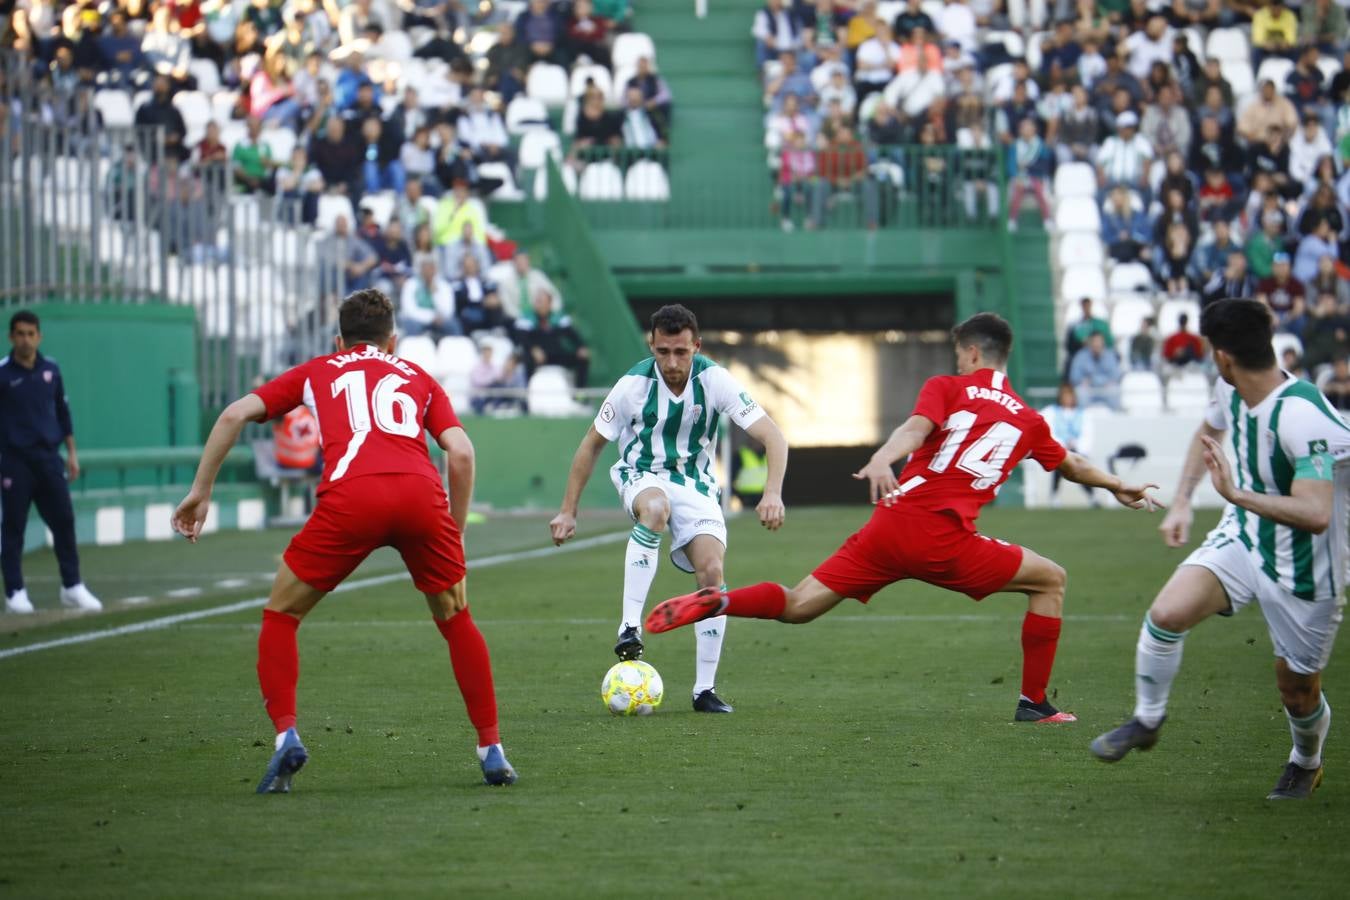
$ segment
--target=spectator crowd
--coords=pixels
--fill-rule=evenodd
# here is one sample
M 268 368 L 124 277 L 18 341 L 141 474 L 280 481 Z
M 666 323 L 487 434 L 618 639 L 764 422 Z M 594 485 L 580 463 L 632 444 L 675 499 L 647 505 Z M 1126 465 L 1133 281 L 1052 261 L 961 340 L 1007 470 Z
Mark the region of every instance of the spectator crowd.
M 238 200 L 251 199 L 282 224 L 317 226 L 321 290 L 326 302 L 340 292 L 379 285 L 397 302 L 401 332 L 408 336 L 506 335 L 516 351 L 474 377 L 484 385 L 519 386 L 540 365 L 564 365 L 584 387 L 588 360 L 583 339 L 566 314 L 561 292 L 490 219 L 484 199 L 503 189 L 512 192 L 521 173 L 520 138 L 529 128 L 549 129 L 547 108 L 526 95 L 532 71 L 537 66 L 594 72 L 577 104 L 575 146 L 664 147 L 671 106 L 670 92 L 646 59 L 621 74 L 623 101 L 593 96 L 596 81 L 610 82 L 614 37 L 628 29 L 631 0 L 475 2 L 464 0 L 18 0 L 1 10 L 0 137 L 16 139 L 27 121 L 55 127 L 65 145 L 57 151 L 81 155 L 92 141 L 110 162 L 102 185 L 109 215 L 130 227 L 140 218 L 163 235 L 165 253 L 221 260 L 230 249 L 216 246 L 218 225 Z M 137 137 L 111 147 L 102 130 L 134 126 Z M 504 114 L 520 99 L 511 128 Z

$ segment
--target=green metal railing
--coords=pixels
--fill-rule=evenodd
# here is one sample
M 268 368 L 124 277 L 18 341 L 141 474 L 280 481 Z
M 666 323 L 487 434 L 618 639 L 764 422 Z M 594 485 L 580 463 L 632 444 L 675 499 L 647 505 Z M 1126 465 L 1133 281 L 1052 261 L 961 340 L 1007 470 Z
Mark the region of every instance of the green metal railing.
M 621 148 L 574 149 L 563 163 L 575 177 L 575 192 L 589 224 L 596 229 L 873 229 L 990 228 L 1002 222 L 1005 212 L 1006 178 L 1001 148 L 970 150 L 944 145 L 860 146 L 851 151 L 807 151 L 797 158 L 796 176 L 782 179 L 779 168 L 785 156 L 730 157 L 712 174 L 690 175 L 668 151 Z

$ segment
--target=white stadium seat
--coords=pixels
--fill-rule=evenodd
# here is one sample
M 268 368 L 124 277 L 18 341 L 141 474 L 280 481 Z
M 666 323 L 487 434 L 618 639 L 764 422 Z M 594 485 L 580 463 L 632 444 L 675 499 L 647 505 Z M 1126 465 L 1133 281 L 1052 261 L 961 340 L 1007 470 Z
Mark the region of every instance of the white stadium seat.
M 1210 382 L 1201 372 L 1185 372 L 1172 377 L 1167 383 L 1165 395 L 1167 410 L 1176 413 L 1199 413 L 1206 408 L 1210 395 Z
M 1283 355 L 1286 350 L 1291 349 L 1295 351 L 1301 359 L 1303 355 L 1303 346 L 1301 340 L 1295 335 L 1287 333 L 1276 333 L 1273 337 L 1272 343 L 1278 364 L 1283 365 Z
M 1055 226 L 1060 231 L 1088 231 L 1101 232 L 1101 217 L 1095 200 L 1090 197 L 1070 197 L 1058 203 L 1055 212 Z
M 985 45 L 993 43 L 1001 43 L 1007 51 L 1008 57 L 1015 59 L 1024 58 L 1026 50 L 1025 43 L 1021 35 L 1015 31 L 997 31 L 991 30 L 985 33 L 983 41 Z
M 1096 302 L 1106 301 L 1107 293 L 1106 280 L 1099 266 L 1087 265 L 1074 265 L 1065 269 L 1062 275 L 1060 289 L 1060 296 L 1065 303 L 1078 302 L 1086 296 Z
M 548 195 L 548 169 L 541 168 L 536 171 L 534 186 L 534 198 L 539 201 L 545 200 Z M 577 190 L 577 176 L 573 167 L 564 165 L 560 167 L 560 173 L 565 187 L 569 193 L 575 194 Z
M 1205 57 L 1214 57 L 1224 61 L 1246 61 L 1250 59 L 1250 51 L 1246 36 L 1239 28 L 1220 28 L 1211 30 L 1205 48 Z
M 624 181 L 624 196 L 630 200 L 663 201 L 669 200 L 670 190 L 668 176 L 660 163 L 649 160 L 643 160 L 633 164 L 627 171 Z
M 501 185 L 491 193 L 491 199 L 499 201 L 515 201 L 524 199 L 524 195 L 516 184 L 514 175 L 509 165 L 504 162 L 485 162 L 478 166 L 479 174 L 485 178 L 489 178 L 501 181 Z
M 397 203 L 397 199 L 393 191 L 383 191 L 365 195 L 360 202 L 361 209 L 367 209 L 371 210 L 377 223 L 381 229 L 387 226 L 394 213 Z
M 652 70 L 656 70 L 656 49 L 652 40 L 648 35 L 637 31 L 618 35 L 614 41 L 611 53 L 612 66 L 616 69 L 632 67 L 636 68 L 639 59 L 646 57 L 651 61 Z
M 1028 37 L 1026 51 L 1026 60 L 1032 73 L 1040 71 L 1043 59 L 1043 44 L 1045 40 L 1052 36 L 1049 32 L 1037 32 Z
M 588 80 L 593 82 L 603 95 L 607 104 L 612 101 L 614 94 L 611 74 L 609 70 L 599 65 L 579 65 L 571 73 L 569 84 L 569 96 L 575 98 L 581 98 L 584 93 Z
M 232 152 L 235 146 L 247 138 L 247 125 L 244 121 L 232 119 L 218 123 L 220 132 L 220 139 L 228 154 Z M 279 161 L 289 157 L 278 157 L 273 149 L 273 159 Z M 267 136 L 264 132 L 264 141 Z
M 1197 301 L 1188 299 L 1168 299 L 1160 308 L 1157 320 L 1161 336 L 1165 338 L 1179 331 L 1179 317 L 1182 313 L 1188 316 L 1188 330 L 1194 333 L 1198 333 L 1200 312 L 1200 306 Z
M 237 91 L 230 90 L 228 91 L 219 91 L 212 95 L 211 101 L 212 105 L 212 118 L 223 125 L 226 121 L 232 121 L 234 108 L 237 103 L 239 95 Z
M 196 82 L 196 89 L 209 96 L 214 94 L 221 87 L 220 72 L 216 64 L 212 60 L 199 58 L 190 60 L 188 67 L 189 74 Z
M 1056 199 L 1063 199 L 1071 197 L 1095 197 L 1098 188 L 1096 174 L 1091 164 L 1075 162 L 1060 165 L 1056 171 L 1053 182 L 1053 193 Z
M 1256 79 L 1258 86 L 1263 81 L 1268 79 L 1274 82 L 1278 93 L 1284 93 L 1288 76 L 1293 70 L 1295 64 L 1290 60 L 1280 57 L 1271 56 L 1266 58 L 1262 63 L 1256 74 Z
M 448 336 L 440 339 L 435 348 L 434 375 L 439 379 L 454 383 L 462 381 L 467 383 L 469 374 L 476 363 L 478 356 L 477 348 L 472 339 L 462 336 Z M 463 396 L 462 388 L 458 393 Z
M 1134 414 L 1157 414 L 1163 412 L 1163 393 L 1160 379 L 1152 372 L 1132 371 L 1124 374 L 1121 380 L 1121 404 L 1126 412 Z
M 529 71 L 527 78 L 526 92 L 529 97 L 538 100 L 549 107 L 560 107 L 568 100 L 569 83 L 566 71 L 561 66 L 545 63 L 536 63 Z
M 549 120 L 546 106 L 541 102 L 519 93 L 506 108 L 505 121 L 509 134 L 520 135 L 532 130 L 549 128 Z
M 1100 239 L 1096 233 L 1083 231 L 1075 231 L 1062 234 L 1058 243 L 1057 258 L 1061 268 L 1077 265 L 1101 266 L 1104 261 L 1104 252 Z
M 478 347 L 486 346 L 490 348 L 492 363 L 500 368 L 508 361 L 515 352 L 515 346 L 511 339 L 501 335 L 491 334 L 484 334 L 478 341 Z
M 1126 297 L 1115 301 L 1112 308 L 1110 321 L 1112 333 L 1120 342 L 1139 333 L 1145 319 L 1154 315 L 1153 304 L 1147 300 Z
M 332 231 L 335 223 L 339 216 L 346 217 L 350 231 L 354 232 L 358 222 L 350 200 L 344 196 L 324 194 L 319 199 L 316 227 L 323 231 Z
M 206 123 L 212 119 L 212 104 L 207 94 L 200 91 L 181 91 L 173 97 L 172 103 L 177 108 L 185 122 L 186 128 L 189 133 L 198 130 L 204 130 Z
M 531 415 L 562 417 L 576 414 L 576 405 L 571 399 L 572 385 L 568 372 L 564 369 L 556 366 L 543 366 L 536 370 L 527 385 L 527 404 Z
M 599 201 L 622 200 L 624 191 L 624 181 L 622 172 L 614 163 L 602 160 L 588 164 L 583 171 L 579 183 L 578 194 L 581 199 Z
M 526 132 L 523 136 L 519 148 L 518 157 L 519 165 L 526 170 L 544 167 L 546 157 L 551 155 L 555 160 L 560 162 L 562 158 L 561 143 L 559 136 L 550 130 L 540 129 Z
M 1147 266 L 1137 262 L 1117 263 L 1111 270 L 1108 282 L 1108 286 L 1111 293 L 1127 293 L 1151 291 L 1154 285 L 1153 277 Z
M 396 347 L 395 354 L 419 366 L 435 377 L 435 371 L 437 356 L 437 350 L 435 342 L 429 337 L 420 335 L 412 337 L 399 337 Z
M 98 91 L 94 98 L 94 105 L 102 117 L 103 127 L 110 129 L 128 128 L 134 124 L 134 115 L 129 96 L 123 90 L 111 89 Z
M 1250 63 L 1245 60 L 1228 61 L 1226 60 L 1221 63 L 1221 74 L 1229 82 L 1234 94 L 1235 102 L 1239 103 L 1243 99 L 1254 93 L 1256 88 L 1256 81 Z
M 1329 83 L 1342 69 L 1342 65 L 1340 61 L 1331 56 L 1324 55 L 1319 57 L 1317 65 L 1325 80 Z
M 612 89 L 611 104 L 615 106 L 622 106 L 624 93 L 629 80 L 635 77 L 638 70 L 634 67 L 615 68 Z
M 264 128 L 261 135 L 262 141 L 268 146 L 273 160 L 279 163 L 288 161 L 297 143 L 296 133 L 288 128 L 282 127 Z

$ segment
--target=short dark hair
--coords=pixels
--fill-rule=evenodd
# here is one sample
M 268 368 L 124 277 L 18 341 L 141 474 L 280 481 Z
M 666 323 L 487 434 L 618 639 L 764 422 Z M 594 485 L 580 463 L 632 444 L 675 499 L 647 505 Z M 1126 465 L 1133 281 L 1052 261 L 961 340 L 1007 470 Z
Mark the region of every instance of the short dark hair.
M 371 288 L 353 292 L 342 301 L 339 311 L 339 327 L 342 340 L 349 346 L 360 343 L 384 343 L 394 331 L 394 307 L 392 301 L 381 291 Z
M 1273 322 L 1271 313 L 1266 305 L 1254 299 L 1242 298 L 1228 298 L 1213 302 L 1204 307 L 1201 314 L 1200 332 L 1210 343 L 1215 351 L 1222 351 L 1231 356 L 1239 367 L 1251 371 L 1267 370 L 1277 364 L 1272 344 Z
M 954 327 L 951 334 L 954 342 L 959 346 L 977 346 L 981 351 L 982 355 L 992 362 L 1003 362 L 1007 360 L 1011 351 L 1013 336 L 1012 329 L 1005 319 L 995 314 L 984 312 L 972 316 Z
M 699 326 L 694 313 L 682 305 L 678 304 L 669 304 L 658 309 L 652 316 L 650 322 L 650 333 L 653 338 L 658 332 L 667 335 L 677 335 L 686 330 L 691 331 L 694 338 L 698 339 L 700 335 Z
M 13 334 L 19 324 L 30 324 L 40 331 L 40 324 L 39 317 L 33 312 L 26 310 L 21 310 L 16 312 L 11 316 L 9 324 L 9 333 Z

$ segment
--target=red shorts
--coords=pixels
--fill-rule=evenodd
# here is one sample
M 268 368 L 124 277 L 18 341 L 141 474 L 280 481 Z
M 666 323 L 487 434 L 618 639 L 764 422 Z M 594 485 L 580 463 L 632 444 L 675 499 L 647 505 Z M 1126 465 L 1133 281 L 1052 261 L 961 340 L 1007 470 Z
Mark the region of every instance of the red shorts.
M 977 601 L 1004 588 L 1013 578 L 1022 563 L 1023 547 L 968 531 L 953 513 L 878 506 L 868 522 L 812 573 L 815 578 L 837 594 L 867 602 L 874 593 L 891 584 L 908 578 L 967 594 Z
M 287 566 L 306 584 L 323 592 L 334 590 L 374 549 L 390 545 L 399 551 L 418 590 L 424 593 L 444 592 L 464 578 L 465 568 L 461 532 L 450 515 L 446 490 L 423 475 L 379 474 L 344 480 L 326 490 L 302 530 L 292 539 L 283 557 Z

